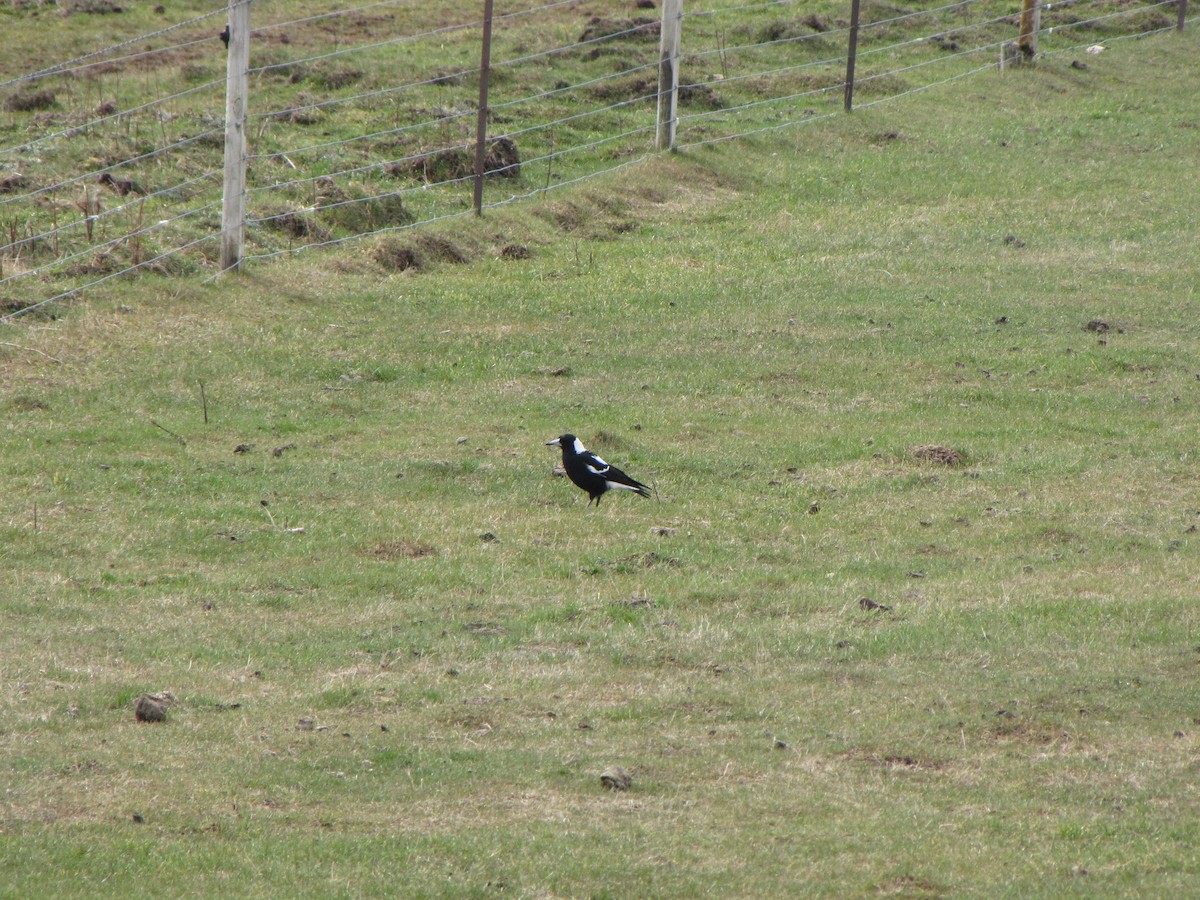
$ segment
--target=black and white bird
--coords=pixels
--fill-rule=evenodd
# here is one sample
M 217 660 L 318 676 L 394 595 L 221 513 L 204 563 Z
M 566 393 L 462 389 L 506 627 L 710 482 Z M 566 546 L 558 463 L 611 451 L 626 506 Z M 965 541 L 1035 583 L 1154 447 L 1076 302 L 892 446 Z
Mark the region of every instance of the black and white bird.
M 589 506 L 593 501 L 598 506 L 604 493 L 610 490 L 627 490 L 644 497 L 651 497 L 651 489 L 605 461 L 587 449 L 579 439 L 571 434 L 564 434 L 548 442 L 546 446 L 556 446 L 562 449 L 563 467 L 569 479 L 577 486 L 589 494 Z

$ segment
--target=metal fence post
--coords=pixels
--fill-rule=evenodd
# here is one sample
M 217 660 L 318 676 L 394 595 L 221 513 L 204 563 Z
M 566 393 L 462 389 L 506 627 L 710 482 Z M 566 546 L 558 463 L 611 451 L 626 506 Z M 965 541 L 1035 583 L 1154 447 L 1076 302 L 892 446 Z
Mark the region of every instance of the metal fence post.
M 221 38 L 227 42 L 227 80 L 220 266 L 222 271 L 239 268 L 244 252 L 247 139 L 246 130 L 249 48 L 250 0 L 230 0 L 228 30 Z
M 656 149 L 661 150 L 674 149 L 677 120 L 679 68 L 681 39 L 682 0 L 663 0 L 660 36 L 660 49 L 658 83 Z
M 485 0 L 484 6 L 480 69 L 479 70 L 479 96 L 475 155 L 474 208 L 476 216 L 482 216 L 483 187 L 484 183 L 488 108 L 488 95 L 490 76 L 490 58 L 493 10 L 493 0 Z
M 849 41 L 847 57 L 847 66 L 844 95 L 844 108 L 847 113 L 852 112 L 857 48 L 860 14 L 860 0 L 851 0 L 851 15 L 849 31 Z

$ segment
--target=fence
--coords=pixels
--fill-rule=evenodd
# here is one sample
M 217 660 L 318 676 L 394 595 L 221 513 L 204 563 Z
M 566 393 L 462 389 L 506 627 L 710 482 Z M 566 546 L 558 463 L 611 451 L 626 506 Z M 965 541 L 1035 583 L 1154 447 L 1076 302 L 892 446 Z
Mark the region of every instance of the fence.
M 1109 5 L 1093 0 L 969 0 L 885 16 L 869 1 L 852 0 L 845 16 L 815 14 L 795 0 L 752 3 L 663 1 L 644 16 L 627 16 L 629 1 L 608 4 L 613 16 L 581 15 L 579 0 L 563 0 L 496 12 L 490 0 L 473 16 L 461 4 L 384 0 L 348 9 L 324 10 L 309 0 L 310 15 L 295 17 L 297 2 L 230 0 L 230 5 L 0 83 L 11 137 L 0 150 L 0 321 L 6 321 L 121 277 L 150 272 L 203 276 L 288 254 L 411 229 L 540 195 L 641 161 L 666 149 L 682 150 L 789 128 L 906 96 L 1011 62 L 1080 53 L 1083 48 L 1185 27 L 1186 0 Z

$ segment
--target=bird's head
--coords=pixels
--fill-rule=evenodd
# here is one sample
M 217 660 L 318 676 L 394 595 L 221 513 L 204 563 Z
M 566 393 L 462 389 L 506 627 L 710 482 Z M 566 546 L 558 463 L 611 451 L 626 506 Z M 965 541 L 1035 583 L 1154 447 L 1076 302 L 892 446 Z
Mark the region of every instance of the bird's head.
M 576 453 L 585 452 L 582 443 L 572 434 L 566 433 L 553 440 L 547 442 L 546 446 L 553 446 L 565 449 L 573 449 Z

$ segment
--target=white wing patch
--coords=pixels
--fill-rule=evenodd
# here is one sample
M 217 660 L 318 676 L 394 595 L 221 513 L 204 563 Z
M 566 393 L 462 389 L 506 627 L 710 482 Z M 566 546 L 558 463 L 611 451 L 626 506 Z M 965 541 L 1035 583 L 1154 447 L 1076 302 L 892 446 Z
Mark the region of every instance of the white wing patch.
M 592 457 L 596 462 L 600 463 L 600 467 L 597 467 L 590 464 L 586 464 L 587 470 L 593 474 L 598 475 L 602 475 L 608 471 L 610 467 L 609 465 L 605 463 L 597 457 Z
M 639 489 L 633 486 L 608 480 L 606 480 L 606 485 L 609 490 L 618 489 L 639 492 Z

